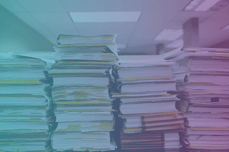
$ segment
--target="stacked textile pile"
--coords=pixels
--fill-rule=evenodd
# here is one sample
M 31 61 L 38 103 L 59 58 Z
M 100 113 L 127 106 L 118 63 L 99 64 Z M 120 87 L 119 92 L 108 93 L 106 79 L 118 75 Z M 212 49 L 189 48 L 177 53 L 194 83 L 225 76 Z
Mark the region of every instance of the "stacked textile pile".
M 228 115 L 229 109 L 229 105 L 228 101 L 229 97 L 229 56 L 228 54 L 229 50 L 217 49 L 189 49 L 187 48 L 182 51 L 184 52 L 173 59 L 177 62 L 173 67 L 173 71 L 179 81 L 177 88 L 178 88 L 179 92 L 178 96 L 181 100 L 176 104 L 177 109 L 185 113 L 186 120 L 185 124 L 186 128 L 186 132 L 182 133 L 182 143 L 184 147 L 190 150 L 212 150 L 217 151 L 222 150 L 229 151 L 228 133 L 229 127 Z
M 120 58 L 120 62 L 118 66 L 113 69 L 113 77 L 115 78 L 116 90 L 112 89 L 112 97 L 121 100 L 122 102 L 120 109 L 122 113 L 122 118 L 126 120 L 124 133 L 121 134 L 121 146 L 122 150 L 169 150 L 178 151 L 180 147 L 179 143 L 179 131 L 183 129 L 184 123 L 182 114 L 178 112 L 175 106 L 176 101 L 178 100 L 176 96 L 169 93 L 168 92 L 176 91 L 176 82 L 173 78 L 173 74 L 170 67 L 171 63 L 166 62 L 162 59 L 152 56 L 124 56 Z M 170 138 L 170 134 L 174 134 L 174 138 Z
M 0 117 L 0 150 L 5 151 L 14 151 L 18 150 L 23 151 L 44 151 L 45 147 L 45 143 L 47 140 L 47 136 L 46 132 L 48 127 L 45 121 L 45 114 L 46 104 L 45 99 L 43 95 L 43 91 L 44 86 L 40 79 L 44 78 L 43 70 L 45 69 L 46 63 L 38 59 L 28 57 L 20 56 L 15 56 L 10 58 L 6 58 L 2 57 L 0 60 L 0 68 L 1 72 L 0 79 L 0 110 L 1 108 Z
M 57 106 L 55 112 L 56 118 L 56 122 L 58 122 L 58 126 L 53 136 L 53 147 L 59 151 L 66 150 L 77 150 L 81 151 L 88 150 L 110 150 L 115 148 L 110 143 L 110 133 L 113 129 L 114 122 L 111 114 L 112 108 L 112 101 L 109 95 L 109 82 L 110 84 L 109 70 L 117 61 L 117 50 L 115 49 L 114 36 L 98 36 L 94 37 L 80 36 L 72 36 L 60 35 L 58 39 L 59 45 L 54 47 L 56 55 L 60 57 L 56 62 L 56 63 L 49 72 L 49 76 L 53 78 L 52 95 L 54 101 Z

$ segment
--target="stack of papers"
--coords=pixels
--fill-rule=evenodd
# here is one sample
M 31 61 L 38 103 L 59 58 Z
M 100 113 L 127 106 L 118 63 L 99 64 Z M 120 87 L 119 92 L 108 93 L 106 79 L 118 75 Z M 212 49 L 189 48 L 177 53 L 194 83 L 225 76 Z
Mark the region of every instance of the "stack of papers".
M 157 56 L 149 56 L 145 57 L 139 56 L 122 56 L 120 59 L 119 64 L 114 68 L 112 72 L 115 84 L 114 85 L 115 89 L 111 90 L 111 96 L 117 100 L 121 100 L 120 110 L 122 114 L 122 119 L 125 119 L 125 127 L 121 136 L 121 150 L 166 150 L 164 149 L 178 151 L 180 147 L 179 136 L 179 131 L 184 130 L 184 122 L 182 113 L 178 112 L 175 106 L 177 99 L 176 95 L 168 93 L 176 91 L 176 81 L 173 76 L 173 72 L 171 68 L 172 62 L 167 62 L 163 59 Z M 177 139 L 164 138 L 165 134 L 169 132 Z
M 228 141 L 229 135 L 225 132 L 227 132 L 229 128 L 229 124 L 228 117 L 229 111 L 228 109 L 229 105 L 228 101 L 229 97 L 229 70 L 228 66 L 229 60 L 229 50 L 223 49 L 213 49 L 203 48 L 199 49 L 185 48 L 181 54 L 174 58 L 176 62 L 173 66 L 173 70 L 174 74 L 178 81 L 177 85 L 178 91 L 177 97 L 181 100 L 177 102 L 176 106 L 178 110 L 184 112 L 187 120 L 185 124 L 187 131 L 182 134 L 182 138 L 181 140 L 184 147 L 192 150 L 208 150 L 210 149 L 215 151 L 222 150 L 229 151 Z
M 1 58 L 0 63 L 1 76 L 0 77 L 0 87 L 1 91 L 0 96 L 0 107 L 1 111 L 0 116 L 0 151 L 18 151 L 16 150 L 25 151 L 44 151 L 47 138 L 46 132 L 48 129 L 45 118 L 45 112 L 47 104 L 44 97 L 43 92 L 44 84 L 40 80 L 44 78 L 43 70 L 45 69 L 46 63 L 43 61 L 38 59 L 22 56 L 13 56 L 10 58 Z
M 110 69 L 117 63 L 117 50 L 113 49 L 115 45 L 113 37 L 99 36 L 95 37 L 96 40 L 91 43 L 90 40 L 93 37 L 75 36 L 65 36 L 61 35 L 58 39 L 59 45 L 54 47 L 56 54 L 59 58 L 48 73 L 48 76 L 52 78 L 53 82 L 51 95 L 53 100 L 56 105 L 55 114 L 58 125 L 53 135 L 53 148 L 59 151 L 66 150 L 74 150 L 78 151 L 91 150 L 113 150 L 115 147 L 110 144 L 110 131 L 113 131 L 114 121 L 111 113 L 112 109 L 112 100 L 109 94 L 109 86 L 111 80 L 109 74 Z M 112 44 L 107 42 L 112 39 Z
M 123 133 L 121 136 L 122 146 L 122 150 L 125 151 L 143 151 L 167 151 L 178 151 L 180 150 L 176 147 L 180 147 L 179 137 L 178 132 L 146 132 L 142 133 L 135 133 L 129 134 Z

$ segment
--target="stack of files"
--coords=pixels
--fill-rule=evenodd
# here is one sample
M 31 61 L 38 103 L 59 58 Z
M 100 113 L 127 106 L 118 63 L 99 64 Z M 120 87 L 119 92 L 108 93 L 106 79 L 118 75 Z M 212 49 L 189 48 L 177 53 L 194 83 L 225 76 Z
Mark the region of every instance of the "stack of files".
M 126 145 L 122 140 L 122 133 L 121 136 L 121 149 L 123 150 L 127 149 L 136 150 L 152 149 L 151 150 L 159 149 L 163 150 L 168 149 L 176 151 L 180 149 L 179 138 L 179 131 L 184 130 L 184 124 L 183 115 L 177 111 L 175 105 L 178 100 L 175 94 L 168 93 L 176 91 L 176 81 L 173 77 L 173 73 L 171 68 L 172 62 L 168 62 L 155 56 L 144 56 L 124 56 L 120 58 L 119 65 L 114 68 L 112 73 L 115 80 L 116 89 L 111 92 L 112 98 L 120 99 L 122 103 L 120 107 L 120 110 L 122 114 L 122 118 L 126 120 L 125 127 L 123 131 L 124 135 L 129 134 L 138 140 L 141 137 L 134 137 L 135 134 L 137 134 L 146 140 L 150 141 L 140 142 L 139 145 L 131 142 Z M 164 132 L 169 132 L 176 135 L 177 139 L 174 143 L 166 140 L 161 141 L 157 139 L 153 139 L 143 136 L 144 134 L 148 135 L 152 132 L 159 132 L 160 134 L 164 134 Z M 151 140 L 159 141 L 162 145 L 155 143 L 150 143 Z M 141 144 L 146 146 L 140 146 Z
M 44 151 L 45 147 L 45 143 L 47 139 L 47 125 L 45 122 L 45 114 L 46 104 L 44 96 L 42 91 L 44 86 L 40 80 L 40 79 L 44 78 L 43 70 L 45 69 L 46 63 L 38 59 L 21 56 L 13 56 L 10 58 L 1 58 L 0 63 L 1 76 L 0 77 L 0 87 L 1 91 L 0 96 L 0 107 L 1 111 L 0 116 L 0 151 L 18 151 L 16 150 L 25 151 Z
M 183 114 L 179 112 L 175 113 L 161 114 L 144 114 L 138 115 L 140 114 L 123 115 L 123 119 L 124 117 L 126 120 L 124 133 L 136 133 L 148 131 L 176 131 L 183 130 L 184 128 L 184 123 Z
M 57 117 L 58 126 L 54 134 L 53 143 L 53 147 L 58 150 L 67 150 L 84 151 L 88 150 L 97 151 L 107 150 L 111 149 L 110 138 L 110 134 L 108 133 L 112 130 L 113 126 L 113 123 L 111 119 L 108 114 L 88 113 L 83 113 L 85 114 L 80 113 L 77 115 L 76 113 L 72 114 L 71 113 L 65 114 L 58 114 L 58 112 L 56 113 Z M 59 108 L 58 106 L 57 109 Z
M 185 148 L 192 150 L 192 149 L 199 150 L 209 150 L 209 149 L 217 151 L 220 150 L 229 150 L 227 139 L 229 136 L 223 132 L 228 131 L 229 124 L 228 119 L 229 110 L 228 109 L 229 105 L 228 101 L 229 97 L 229 70 L 228 66 L 229 60 L 229 50 L 225 49 L 215 49 L 201 48 L 195 49 L 189 48 L 185 48 L 178 56 L 174 58 L 176 62 L 173 67 L 174 74 L 179 82 L 177 86 L 178 90 L 178 94 L 177 97 L 181 100 L 176 103 L 177 110 L 188 114 L 184 114 L 187 120 L 186 125 L 188 131 L 183 133 L 182 142 Z M 190 134 L 188 130 L 195 131 L 195 136 Z
M 147 60 L 141 61 L 143 60 L 137 59 L 139 58 L 143 58 L 139 56 L 135 56 L 131 58 L 128 56 L 123 58 L 119 61 L 119 65 L 114 69 L 113 74 L 116 79 L 117 87 L 118 90 L 119 88 L 119 93 L 115 93 L 114 92 L 113 97 L 127 97 L 146 96 L 150 96 L 150 94 L 155 94 L 153 95 L 165 93 L 168 91 L 176 90 L 176 83 L 174 79 L 173 78 L 173 74 L 169 63 L 167 63 L 163 60 L 160 62 L 153 63 L 153 59 L 157 57 L 152 56 L 151 62 L 147 62 Z
M 59 151 L 68 150 L 80 151 L 87 150 L 112 150 L 115 148 L 110 143 L 110 133 L 113 129 L 114 122 L 111 114 L 112 106 L 111 100 L 109 93 L 109 87 L 110 81 L 109 72 L 112 66 L 116 64 L 117 60 L 117 50 L 114 49 L 116 45 L 115 45 L 113 36 L 95 36 L 95 37 L 60 35 L 58 39 L 59 45 L 54 47 L 56 54 L 59 58 L 48 73 L 49 77 L 52 77 L 53 81 L 52 92 L 52 97 L 57 107 L 55 110 L 56 121 L 59 125 L 53 135 L 53 148 Z
M 182 134 L 183 138 L 182 139 L 182 144 L 191 149 L 212 150 L 218 151 L 223 150 L 228 151 L 229 149 L 229 141 L 228 143 L 229 136 L 228 131 L 229 133 L 229 124 L 228 117 L 229 119 L 228 113 L 203 113 L 199 112 L 201 113 L 192 113 L 184 114 L 188 121 L 185 124 L 187 131 Z
M 9 59 L 10 58 L 0 60 L 0 68 L 1 72 L 0 79 L 0 87 L 2 91 L 1 94 L 4 94 L 4 96 L 22 95 L 23 93 L 23 96 L 42 96 L 43 94 L 42 89 L 43 91 L 43 86 L 41 81 L 38 81 L 42 78 L 44 78 L 44 73 L 41 71 L 45 69 L 45 65 L 46 63 L 42 61 L 37 59 L 20 56 L 16 56 Z
M 121 141 L 122 151 L 135 152 L 141 151 L 142 152 L 147 151 L 168 152 L 178 152 L 179 150 L 180 145 L 179 136 L 178 132 L 144 132 L 140 133 L 129 133 L 131 134 L 126 133 L 122 133 L 121 136 Z
M 123 114 L 142 114 L 170 112 L 176 112 L 175 103 L 178 99 L 176 96 L 168 93 L 170 91 L 176 91 L 176 82 L 173 78 L 173 74 L 169 64 L 162 60 L 159 62 L 154 63 L 153 60 L 157 58 L 151 55 L 151 62 L 148 62 L 140 60 L 141 56 L 134 56 L 132 60 L 128 57 L 125 57 L 129 60 L 124 59 L 120 60 L 119 64 L 113 71 L 113 76 L 115 79 L 117 90 L 112 92 L 112 97 L 121 99 L 122 103 L 120 109 Z
M 209 100 L 208 102 L 203 100 L 202 102 L 197 100 L 195 101 L 197 102 L 190 101 L 192 102 L 184 101 L 178 101 L 177 104 L 177 109 L 180 111 L 188 113 L 200 113 L 198 112 L 207 113 L 228 113 L 229 111 L 229 103 L 227 102 L 212 102 Z M 214 99 L 219 99 L 217 98 L 211 98 Z
M 123 115 L 123 118 L 126 119 L 125 127 L 124 132 L 125 133 L 121 134 L 122 150 L 129 149 L 135 150 L 139 149 L 144 150 L 148 149 L 153 150 L 164 151 L 162 150 L 169 151 L 179 151 L 180 146 L 179 135 L 179 131 L 182 131 L 184 128 L 184 123 L 183 114 L 178 112 L 177 113 L 161 114 L 144 114 L 140 115 L 136 114 L 128 115 Z M 126 143 L 125 144 L 124 140 L 126 136 L 127 135 L 133 139 Z M 158 139 L 154 141 L 155 140 L 152 139 L 157 137 L 154 135 L 158 135 L 162 136 L 162 142 Z M 135 135 L 137 135 L 140 137 L 135 137 Z M 136 142 L 134 142 L 134 139 L 136 139 Z M 156 143 L 160 141 L 160 144 Z M 161 147 L 156 147 L 159 146 Z

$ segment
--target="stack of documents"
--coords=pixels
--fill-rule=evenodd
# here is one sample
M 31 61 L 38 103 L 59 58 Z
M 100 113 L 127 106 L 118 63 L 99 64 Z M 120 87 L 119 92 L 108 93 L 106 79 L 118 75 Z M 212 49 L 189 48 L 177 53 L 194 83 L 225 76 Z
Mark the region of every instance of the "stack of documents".
M 0 151 L 44 151 L 45 147 L 45 143 L 47 140 L 47 136 L 46 132 L 48 128 L 45 118 L 45 111 L 47 104 L 44 97 L 43 92 L 44 84 L 39 80 L 44 78 L 43 70 L 45 69 L 46 63 L 43 61 L 38 59 L 22 56 L 11 56 L 10 58 L 6 58 L 2 57 L 0 60 L 0 68 L 1 72 L 0 79 L 0 107 L 1 111 L 0 116 Z
M 110 142 L 110 131 L 113 131 L 114 122 L 112 114 L 112 100 L 109 94 L 110 84 L 111 79 L 109 75 L 111 67 L 117 63 L 117 50 L 115 49 L 114 36 L 97 36 L 93 37 L 60 35 L 58 39 L 59 45 L 54 47 L 56 54 L 59 58 L 48 73 L 48 77 L 52 77 L 53 82 L 52 89 L 52 97 L 56 105 L 55 114 L 58 126 L 53 135 L 53 148 L 59 151 L 72 149 L 80 151 L 89 150 L 113 150 L 114 148 Z M 94 39 L 96 41 L 90 41 Z
M 229 109 L 228 110 L 229 105 L 228 101 L 229 97 L 229 69 L 228 65 L 229 61 L 229 50 L 223 49 L 214 49 L 202 48 L 198 49 L 186 48 L 178 56 L 174 58 L 176 62 L 173 66 L 173 71 L 175 76 L 179 82 L 177 85 L 178 91 L 177 97 L 181 100 L 177 102 L 176 106 L 178 110 L 184 112 L 186 118 L 185 125 L 187 131 L 182 134 L 182 142 L 183 146 L 187 149 L 194 150 L 212 150 L 216 151 L 221 150 L 229 150 L 228 136 L 227 132 L 229 128 L 229 123 L 228 119 Z
M 179 131 L 184 130 L 184 125 L 183 114 L 177 111 L 175 105 L 178 100 L 175 94 L 168 93 L 176 91 L 176 81 L 173 76 L 173 73 L 171 67 L 173 62 L 167 62 L 157 56 L 120 56 L 119 64 L 114 68 L 112 72 L 115 82 L 114 86 L 117 88 L 111 91 L 111 95 L 113 98 L 121 100 L 120 110 L 122 114 L 122 118 L 125 119 L 125 127 L 121 136 L 121 150 L 169 150 L 179 151 L 180 146 L 179 137 Z M 164 138 L 166 133 L 171 134 L 171 138 L 174 134 L 174 140 L 168 137 Z

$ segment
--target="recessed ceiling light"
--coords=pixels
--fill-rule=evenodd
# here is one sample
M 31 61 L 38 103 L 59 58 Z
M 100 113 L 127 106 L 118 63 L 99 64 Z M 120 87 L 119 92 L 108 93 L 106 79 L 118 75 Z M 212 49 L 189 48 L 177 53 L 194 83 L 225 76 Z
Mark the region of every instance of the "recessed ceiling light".
M 165 29 L 154 39 L 157 41 L 170 41 L 175 40 L 181 36 L 183 35 L 183 30 L 181 29 L 176 29 L 178 30 L 172 29 Z
M 140 16 L 141 12 L 137 11 L 133 12 L 71 12 L 69 13 L 73 21 L 73 22 L 77 23 L 82 22 L 137 22 Z
M 192 0 L 184 9 L 184 11 L 217 11 L 221 9 L 227 5 L 229 4 L 229 1 L 227 0 Z
M 165 47 L 169 48 L 177 48 L 183 46 L 183 40 L 178 40 L 174 41 L 170 43 Z
M 221 0 L 206 0 L 198 6 L 195 10 L 196 11 L 206 11 L 210 9 L 212 7 Z
M 188 4 L 190 5 L 186 6 L 184 10 L 187 11 L 193 11 L 197 6 L 201 4 L 204 0 L 193 0 Z

